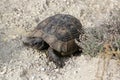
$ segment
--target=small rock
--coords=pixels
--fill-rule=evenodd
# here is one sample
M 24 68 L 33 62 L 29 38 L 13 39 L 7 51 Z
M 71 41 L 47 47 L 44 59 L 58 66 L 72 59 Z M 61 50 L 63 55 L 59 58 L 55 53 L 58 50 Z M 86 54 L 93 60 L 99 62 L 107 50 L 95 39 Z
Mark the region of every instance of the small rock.
M 56 80 L 56 76 L 54 76 L 53 75 L 52 80 Z
M 67 1 L 66 4 L 69 5 L 71 3 Z
M 5 74 L 7 71 L 7 67 L 6 66 L 2 68 L 4 69 L 0 69 L 0 74 Z
M 45 68 L 41 68 L 41 71 L 45 71 Z
M 35 78 L 35 76 L 32 76 L 31 79 L 34 80 Z
M 37 17 L 36 19 L 35 19 L 36 24 L 37 23 L 41 20 Z
M 60 69 L 55 69 L 55 72 L 58 72 L 59 70 Z
M 65 2 L 68 0 L 63 0 Z

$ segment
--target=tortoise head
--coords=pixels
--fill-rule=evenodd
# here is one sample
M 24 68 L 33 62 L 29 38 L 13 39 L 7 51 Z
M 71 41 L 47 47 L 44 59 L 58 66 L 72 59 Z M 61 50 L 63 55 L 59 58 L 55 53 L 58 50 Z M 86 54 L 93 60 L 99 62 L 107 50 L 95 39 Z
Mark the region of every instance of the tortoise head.
M 23 40 L 23 44 L 27 46 L 34 47 L 38 45 L 39 43 L 39 46 L 42 42 L 42 39 L 34 37 L 24 37 Z
M 44 42 L 42 38 L 36 37 L 27 37 L 23 38 L 23 44 L 26 46 L 32 47 L 38 49 L 38 50 L 42 50 L 49 47 L 49 46 L 45 41 Z

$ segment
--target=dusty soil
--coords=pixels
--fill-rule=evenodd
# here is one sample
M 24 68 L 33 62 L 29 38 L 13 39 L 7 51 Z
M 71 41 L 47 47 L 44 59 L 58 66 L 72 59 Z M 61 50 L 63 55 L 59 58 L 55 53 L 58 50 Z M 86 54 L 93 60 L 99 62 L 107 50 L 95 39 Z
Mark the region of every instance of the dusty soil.
M 103 23 L 109 21 L 110 16 L 115 14 L 118 11 L 120 11 L 120 0 L 1 0 L 0 3 L 0 80 L 120 80 L 120 68 L 118 60 L 114 59 L 109 60 L 100 58 L 99 56 L 97 57 L 91 58 L 90 56 L 84 55 L 69 58 L 66 62 L 66 65 L 62 68 L 57 70 L 55 66 L 52 62 L 48 63 L 45 53 L 46 52 L 38 52 L 38 51 L 31 48 L 24 47 L 22 43 L 22 36 L 24 36 L 32 30 L 41 21 L 47 17 L 55 14 L 60 13 L 70 14 L 74 16 L 80 20 L 84 27 L 84 28 L 100 26 Z

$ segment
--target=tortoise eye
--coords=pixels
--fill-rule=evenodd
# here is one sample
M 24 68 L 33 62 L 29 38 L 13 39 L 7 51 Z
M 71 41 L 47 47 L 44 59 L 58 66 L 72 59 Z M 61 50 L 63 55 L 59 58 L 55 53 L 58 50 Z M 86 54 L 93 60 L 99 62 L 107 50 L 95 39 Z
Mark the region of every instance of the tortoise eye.
M 33 45 L 38 45 L 38 42 L 34 42 Z

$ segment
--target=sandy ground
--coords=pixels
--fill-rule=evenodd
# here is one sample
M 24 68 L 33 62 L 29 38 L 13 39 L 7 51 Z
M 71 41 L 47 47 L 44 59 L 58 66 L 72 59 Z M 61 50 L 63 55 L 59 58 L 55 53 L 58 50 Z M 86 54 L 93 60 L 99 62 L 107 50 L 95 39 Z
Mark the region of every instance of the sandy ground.
M 109 21 L 109 19 L 111 15 L 115 15 L 115 12 L 120 11 L 120 0 L 0 0 L 0 80 L 120 80 L 120 68 L 118 60 L 112 59 L 111 60 L 101 59 L 98 57 L 92 58 L 88 56 L 83 55 L 69 58 L 64 67 L 60 69 L 56 69 L 54 64 L 51 61 L 48 66 L 47 62 L 47 60 L 44 52 L 39 52 L 30 48 L 27 48 L 23 46 L 21 38 L 27 34 L 29 32 L 41 21 L 47 17 L 55 14 L 60 13 L 70 14 L 74 16 L 80 20 L 84 27 L 84 28 L 100 26 L 103 23 Z

